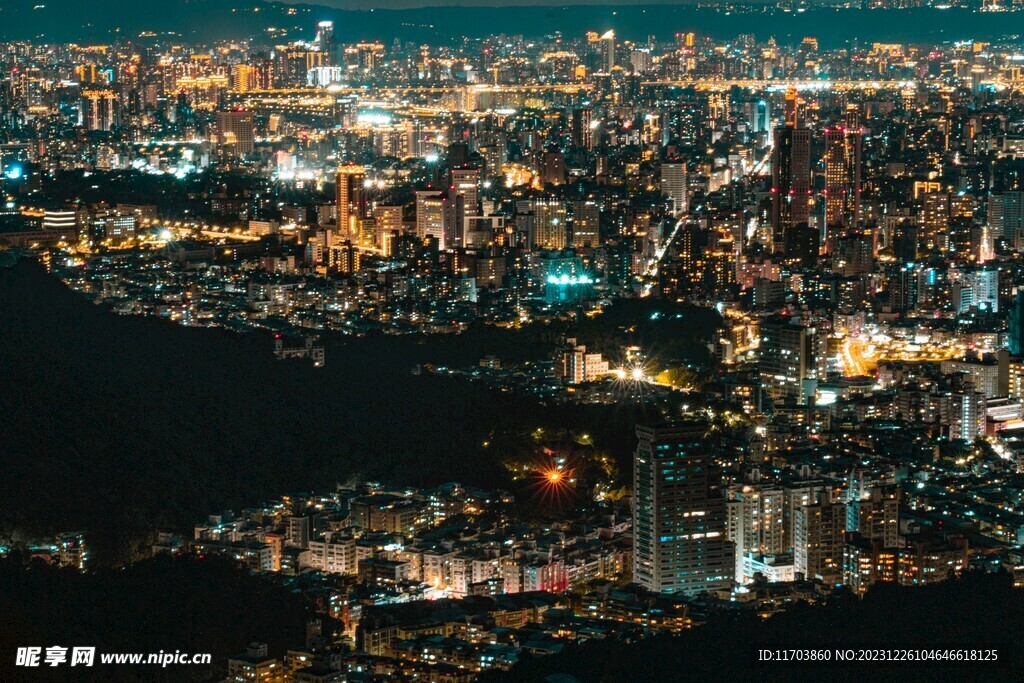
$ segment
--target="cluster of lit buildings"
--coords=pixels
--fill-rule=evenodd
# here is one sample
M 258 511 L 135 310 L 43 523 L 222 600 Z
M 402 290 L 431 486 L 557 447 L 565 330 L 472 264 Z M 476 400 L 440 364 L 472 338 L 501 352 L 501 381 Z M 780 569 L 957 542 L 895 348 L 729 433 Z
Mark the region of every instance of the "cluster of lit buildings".
M 653 611 L 656 627 L 678 629 L 688 625 L 685 606 L 678 605 L 676 619 L 660 619 L 652 608 L 658 597 L 632 591 L 609 596 L 609 589 L 629 572 L 628 519 L 617 519 L 614 506 L 598 505 L 554 523 L 540 524 L 517 517 L 511 494 L 481 491 L 451 483 L 430 490 L 392 489 L 369 485 L 323 495 L 299 494 L 255 508 L 213 514 L 194 528 L 191 539 L 171 533 L 160 533 L 152 552 L 226 556 L 242 563 L 255 573 L 266 573 L 308 595 L 335 627 L 325 632 L 316 621 L 305 651 L 301 646 L 281 660 L 257 648 L 229 663 L 229 670 L 247 670 L 248 665 L 271 669 L 322 671 L 334 681 L 359 671 L 407 675 L 455 676 L 444 680 L 471 680 L 476 673 L 493 668 L 508 669 L 527 653 L 556 652 L 578 639 L 599 638 L 647 628 L 645 615 Z M 591 597 L 600 610 L 573 611 L 566 591 L 605 586 Z
M 646 296 L 773 313 L 786 306 L 862 311 L 882 297 L 879 314 L 998 312 L 998 266 L 984 266 L 1017 243 L 1022 203 L 1013 166 L 1024 145 L 1012 114 L 1022 71 L 1017 46 L 964 41 L 939 45 L 875 44 L 844 50 L 821 49 L 813 37 L 787 47 L 749 34 L 724 42 L 685 32 L 669 40 L 623 41 L 614 31 L 532 39 L 506 34 L 458 46 L 339 42 L 331 22 L 321 22 L 307 40 L 275 45 L 239 41 L 203 46 L 145 40 L 100 46 L 5 44 L 0 57 L 10 68 L 0 91 L 0 115 L 11 133 L 0 155 L 7 201 L 2 244 L 66 248 L 92 290 L 106 287 L 88 272 L 94 261 L 128 253 L 137 264 L 177 264 L 192 293 L 171 315 L 184 321 L 237 318 L 232 305 L 210 312 L 225 285 L 194 274 L 214 267 L 231 279 L 252 279 L 257 263 L 284 287 L 329 293 L 307 298 L 324 319 L 286 321 L 319 329 L 460 330 L 473 318 L 511 324 L 605 297 Z M 126 204 L 103 195 L 104 174 L 122 175 L 146 204 Z M 142 292 L 118 303 L 125 310 L 151 312 Z M 86 187 L 72 196 L 56 180 L 65 173 Z
M 894 420 L 877 424 L 875 432 L 844 425 L 835 430 L 843 442 L 757 456 L 717 439 L 722 417 L 709 408 L 670 421 L 638 425 L 632 469 L 632 495 L 627 505 L 604 500 L 566 510 L 559 521 L 530 522 L 518 517 L 512 495 L 447 484 L 431 490 L 389 489 L 374 484 L 323 495 L 299 494 L 255 508 L 212 515 L 193 529 L 192 539 L 161 533 L 153 551 L 227 555 L 308 595 L 335 627 L 312 622 L 306 646 L 272 656 L 257 644 L 228 667 L 242 677 L 254 667 L 284 670 L 294 680 L 345 680 L 365 673 L 401 677 L 431 676 L 468 681 L 484 670 L 513 668 L 522 657 L 558 653 L 571 644 L 590 640 L 633 638 L 694 627 L 717 611 L 743 611 L 767 617 L 797 602 L 825 602 L 844 586 L 860 595 L 881 582 L 915 587 L 944 581 L 967 569 L 1009 570 L 1021 585 L 1024 483 L 1013 455 L 1003 447 L 962 449 L 954 455 L 941 454 L 935 435 L 913 428 L 903 444 Z

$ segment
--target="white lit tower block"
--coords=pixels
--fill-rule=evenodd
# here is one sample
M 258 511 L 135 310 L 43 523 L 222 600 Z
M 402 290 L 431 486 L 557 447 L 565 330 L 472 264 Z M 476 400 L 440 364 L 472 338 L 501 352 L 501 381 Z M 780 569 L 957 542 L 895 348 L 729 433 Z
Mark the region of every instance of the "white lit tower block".
M 661 170 L 661 192 L 673 202 L 673 212 L 678 213 L 686 212 L 688 206 L 687 177 L 686 162 L 678 161 L 662 163 Z
M 727 588 L 732 585 L 734 573 L 734 544 L 727 539 L 725 499 L 719 494 L 720 477 L 717 466 L 701 442 L 708 426 L 703 422 L 637 425 L 638 444 L 634 459 L 634 581 L 644 588 L 659 593 L 697 594 L 703 591 Z

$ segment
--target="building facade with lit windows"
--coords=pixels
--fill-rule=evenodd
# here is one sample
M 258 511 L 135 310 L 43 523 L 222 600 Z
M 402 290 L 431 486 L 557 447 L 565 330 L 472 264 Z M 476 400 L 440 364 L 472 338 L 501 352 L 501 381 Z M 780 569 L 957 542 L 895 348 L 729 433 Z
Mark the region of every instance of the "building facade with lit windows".
M 727 539 L 725 500 L 717 489 L 719 483 L 718 468 L 701 442 L 708 426 L 700 421 L 674 424 L 664 423 L 637 426 L 638 445 L 634 458 L 634 538 L 633 581 L 644 588 L 657 593 L 695 594 L 731 586 L 735 569 L 734 544 Z

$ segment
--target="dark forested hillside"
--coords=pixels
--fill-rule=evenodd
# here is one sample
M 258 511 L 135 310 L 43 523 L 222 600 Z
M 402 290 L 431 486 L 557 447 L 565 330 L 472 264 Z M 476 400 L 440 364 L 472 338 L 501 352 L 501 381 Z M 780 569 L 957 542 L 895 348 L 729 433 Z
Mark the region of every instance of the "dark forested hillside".
M 27 260 L 12 269 L 0 270 L 0 478 L 6 487 L 0 499 L 0 528 L 36 531 L 87 529 L 100 558 L 159 525 L 187 524 L 208 511 L 249 504 L 290 491 L 328 488 L 358 475 L 423 485 L 457 478 L 478 485 L 500 484 L 499 469 L 480 458 L 487 427 L 488 397 L 484 389 L 431 376 L 413 377 L 410 370 L 425 347 L 384 338 L 361 340 L 329 349 L 326 368 L 316 369 L 304 362 L 276 362 L 267 336 L 185 328 L 160 320 L 118 316 L 91 304 Z
M 27 567 L 20 557 L 0 558 L 0 592 L 3 606 L 0 633 L 0 681 L 163 681 L 169 683 L 220 680 L 226 672 L 226 658 L 243 653 L 248 642 L 266 642 L 270 653 L 280 658 L 287 649 L 303 645 L 306 621 L 315 615 L 303 598 L 222 558 L 210 557 L 201 560 L 184 557 L 161 556 L 118 570 L 104 569 L 87 573 L 49 566 L 37 561 Z M 55 645 L 97 647 L 97 653 L 156 653 L 160 652 L 211 653 L 212 666 L 99 666 L 91 668 L 78 667 L 71 680 L 68 667 L 26 669 L 13 667 L 16 648 L 34 646 L 46 648 Z M 324 632 L 330 632 L 331 624 L 324 624 Z

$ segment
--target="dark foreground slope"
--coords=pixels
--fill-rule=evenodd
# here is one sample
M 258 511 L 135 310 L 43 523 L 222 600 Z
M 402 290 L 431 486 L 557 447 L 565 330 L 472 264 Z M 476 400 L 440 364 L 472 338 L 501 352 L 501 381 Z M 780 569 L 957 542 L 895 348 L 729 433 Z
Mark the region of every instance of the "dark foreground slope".
M 862 600 L 849 596 L 821 608 L 802 605 L 764 621 L 754 613 L 739 617 L 719 617 L 680 636 L 660 636 L 634 643 L 600 641 L 570 649 L 562 654 L 527 661 L 509 673 L 482 676 L 481 683 L 579 680 L 588 683 L 763 680 L 924 681 L 944 680 L 975 681 L 1019 680 L 1024 650 L 1017 635 L 1024 626 L 1024 591 L 1013 588 L 1007 574 L 970 574 L 962 579 L 928 587 L 877 586 Z M 793 648 L 838 648 L 856 651 L 895 648 L 998 650 L 995 662 L 949 661 L 847 664 L 834 661 L 825 665 L 764 663 L 756 660 L 759 649 L 778 651 Z
M 165 525 L 186 526 L 209 511 L 249 505 L 289 492 L 327 489 L 358 476 L 411 484 L 434 484 L 453 479 L 476 485 L 501 484 L 499 468 L 482 458 L 492 404 L 484 389 L 431 376 L 413 377 L 410 371 L 426 349 L 412 341 L 363 339 L 329 348 L 326 368 L 273 360 L 268 336 L 183 328 L 162 320 L 118 316 L 85 300 L 30 261 L 0 272 L 0 412 L 0 530 L 50 533 L 56 530 L 88 530 L 99 559 L 116 560 L 141 533 Z
M 0 593 L 3 597 L 0 613 L 0 680 L 7 682 L 24 681 L 158 681 L 170 683 L 220 680 L 226 672 L 227 658 L 242 653 L 250 641 L 265 642 L 272 656 L 282 657 L 287 649 L 303 645 L 306 621 L 314 615 L 307 600 L 222 558 L 195 559 L 160 556 L 122 569 L 105 569 L 84 573 L 38 563 L 25 567 L 20 558 L 0 559 Z M 97 654 L 94 668 L 60 666 L 31 669 L 14 667 L 17 647 L 46 647 L 97 647 L 97 653 L 208 653 L 213 656 L 209 666 L 101 666 Z M 332 625 L 324 622 L 324 632 L 330 632 Z

